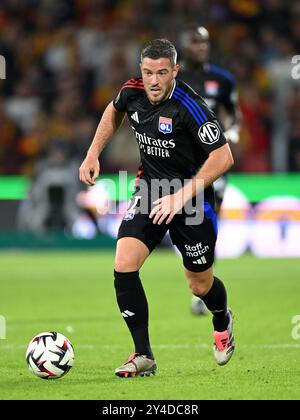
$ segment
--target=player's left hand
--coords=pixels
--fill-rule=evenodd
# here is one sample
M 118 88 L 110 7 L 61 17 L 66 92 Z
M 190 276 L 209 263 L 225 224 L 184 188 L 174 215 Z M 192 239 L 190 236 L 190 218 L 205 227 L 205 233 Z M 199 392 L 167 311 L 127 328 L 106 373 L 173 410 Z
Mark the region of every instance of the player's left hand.
M 184 202 L 182 195 L 180 191 L 174 194 L 167 195 L 153 202 L 155 206 L 150 213 L 149 218 L 153 218 L 153 223 L 160 225 L 165 220 L 165 224 L 169 224 L 175 215 L 177 213 L 181 210 L 185 203 Z

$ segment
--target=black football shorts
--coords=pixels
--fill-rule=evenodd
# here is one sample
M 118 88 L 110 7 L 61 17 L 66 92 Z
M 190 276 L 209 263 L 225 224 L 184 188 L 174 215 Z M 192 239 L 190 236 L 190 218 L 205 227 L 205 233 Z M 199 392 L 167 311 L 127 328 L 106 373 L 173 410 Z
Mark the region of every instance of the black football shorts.
M 144 215 L 145 211 L 137 211 L 137 204 L 139 200 L 143 200 L 142 195 L 137 198 L 136 194 L 133 194 L 127 211 L 124 216 L 119 228 L 118 239 L 125 237 L 131 237 L 136 238 L 143 242 L 148 248 L 151 253 L 156 246 L 160 243 L 168 230 L 173 243 L 178 249 L 182 256 L 184 266 L 189 270 L 195 272 L 201 272 L 211 267 L 214 261 L 215 246 L 217 235 L 217 219 L 211 203 L 204 201 L 204 213 L 202 219 L 202 223 L 194 224 L 187 224 L 187 218 L 186 214 L 176 214 L 170 224 L 166 225 L 165 220 L 161 225 L 153 224 L 153 219 L 149 219 L 150 209 Z M 196 212 L 194 217 L 200 217 Z

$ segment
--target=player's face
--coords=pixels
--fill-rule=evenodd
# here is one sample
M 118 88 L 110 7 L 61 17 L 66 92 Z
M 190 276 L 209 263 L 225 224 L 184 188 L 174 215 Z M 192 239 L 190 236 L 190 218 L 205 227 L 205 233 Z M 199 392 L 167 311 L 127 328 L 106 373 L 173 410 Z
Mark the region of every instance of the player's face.
M 194 62 L 200 63 L 204 63 L 208 60 L 209 54 L 209 42 L 205 39 L 199 34 L 194 33 L 190 35 L 188 41 L 187 41 L 184 49 L 184 53 L 187 59 Z
M 173 86 L 173 82 L 178 73 L 179 67 L 177 64 L 173 66 L 168 58 L 152 59 L 145 57 L 140 65 L 141 69 L 144 88 L 150 102 L 155 105 L 161 102 L 167 98 Z

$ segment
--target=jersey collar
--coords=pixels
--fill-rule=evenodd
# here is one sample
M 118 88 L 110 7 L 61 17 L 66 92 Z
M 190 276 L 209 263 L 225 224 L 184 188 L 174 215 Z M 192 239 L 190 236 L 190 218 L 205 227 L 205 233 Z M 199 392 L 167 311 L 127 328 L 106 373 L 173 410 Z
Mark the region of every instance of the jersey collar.
M 169 99 L 171 99 L 175 89 L 176 85 L 176 80 L 174 79 L 173 87 L 168 98 Z

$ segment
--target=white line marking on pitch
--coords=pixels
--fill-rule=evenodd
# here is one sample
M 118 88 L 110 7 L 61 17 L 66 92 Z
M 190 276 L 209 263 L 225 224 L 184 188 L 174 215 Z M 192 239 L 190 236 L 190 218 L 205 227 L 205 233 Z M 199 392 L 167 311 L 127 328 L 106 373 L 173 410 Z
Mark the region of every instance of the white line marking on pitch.
M 163 344 L 153 345 L 153 348 L 160 349 L 181 350 L 200 349 L 204 349 L 211 348 L 212 344 L 203 343 L 201 344 Z M 260 344 L 254 345 L 242 344 L 236 347 L 238 348 L 245 349 L 253 348 L 252 349 L 300 349 L 300 344 L 283 343 L 281 344 Z M 105 344 L 101 345 L 93 344 L 77 344 L 75 347 L 79 349 L 108 349 L 122 349 L 125 347 L 123 345 L 111 344 L 113 345 Z M 6 344 L 2 345 L 0 341 L 0 350 L 19 350 L 27 348 L 25 344 Z

